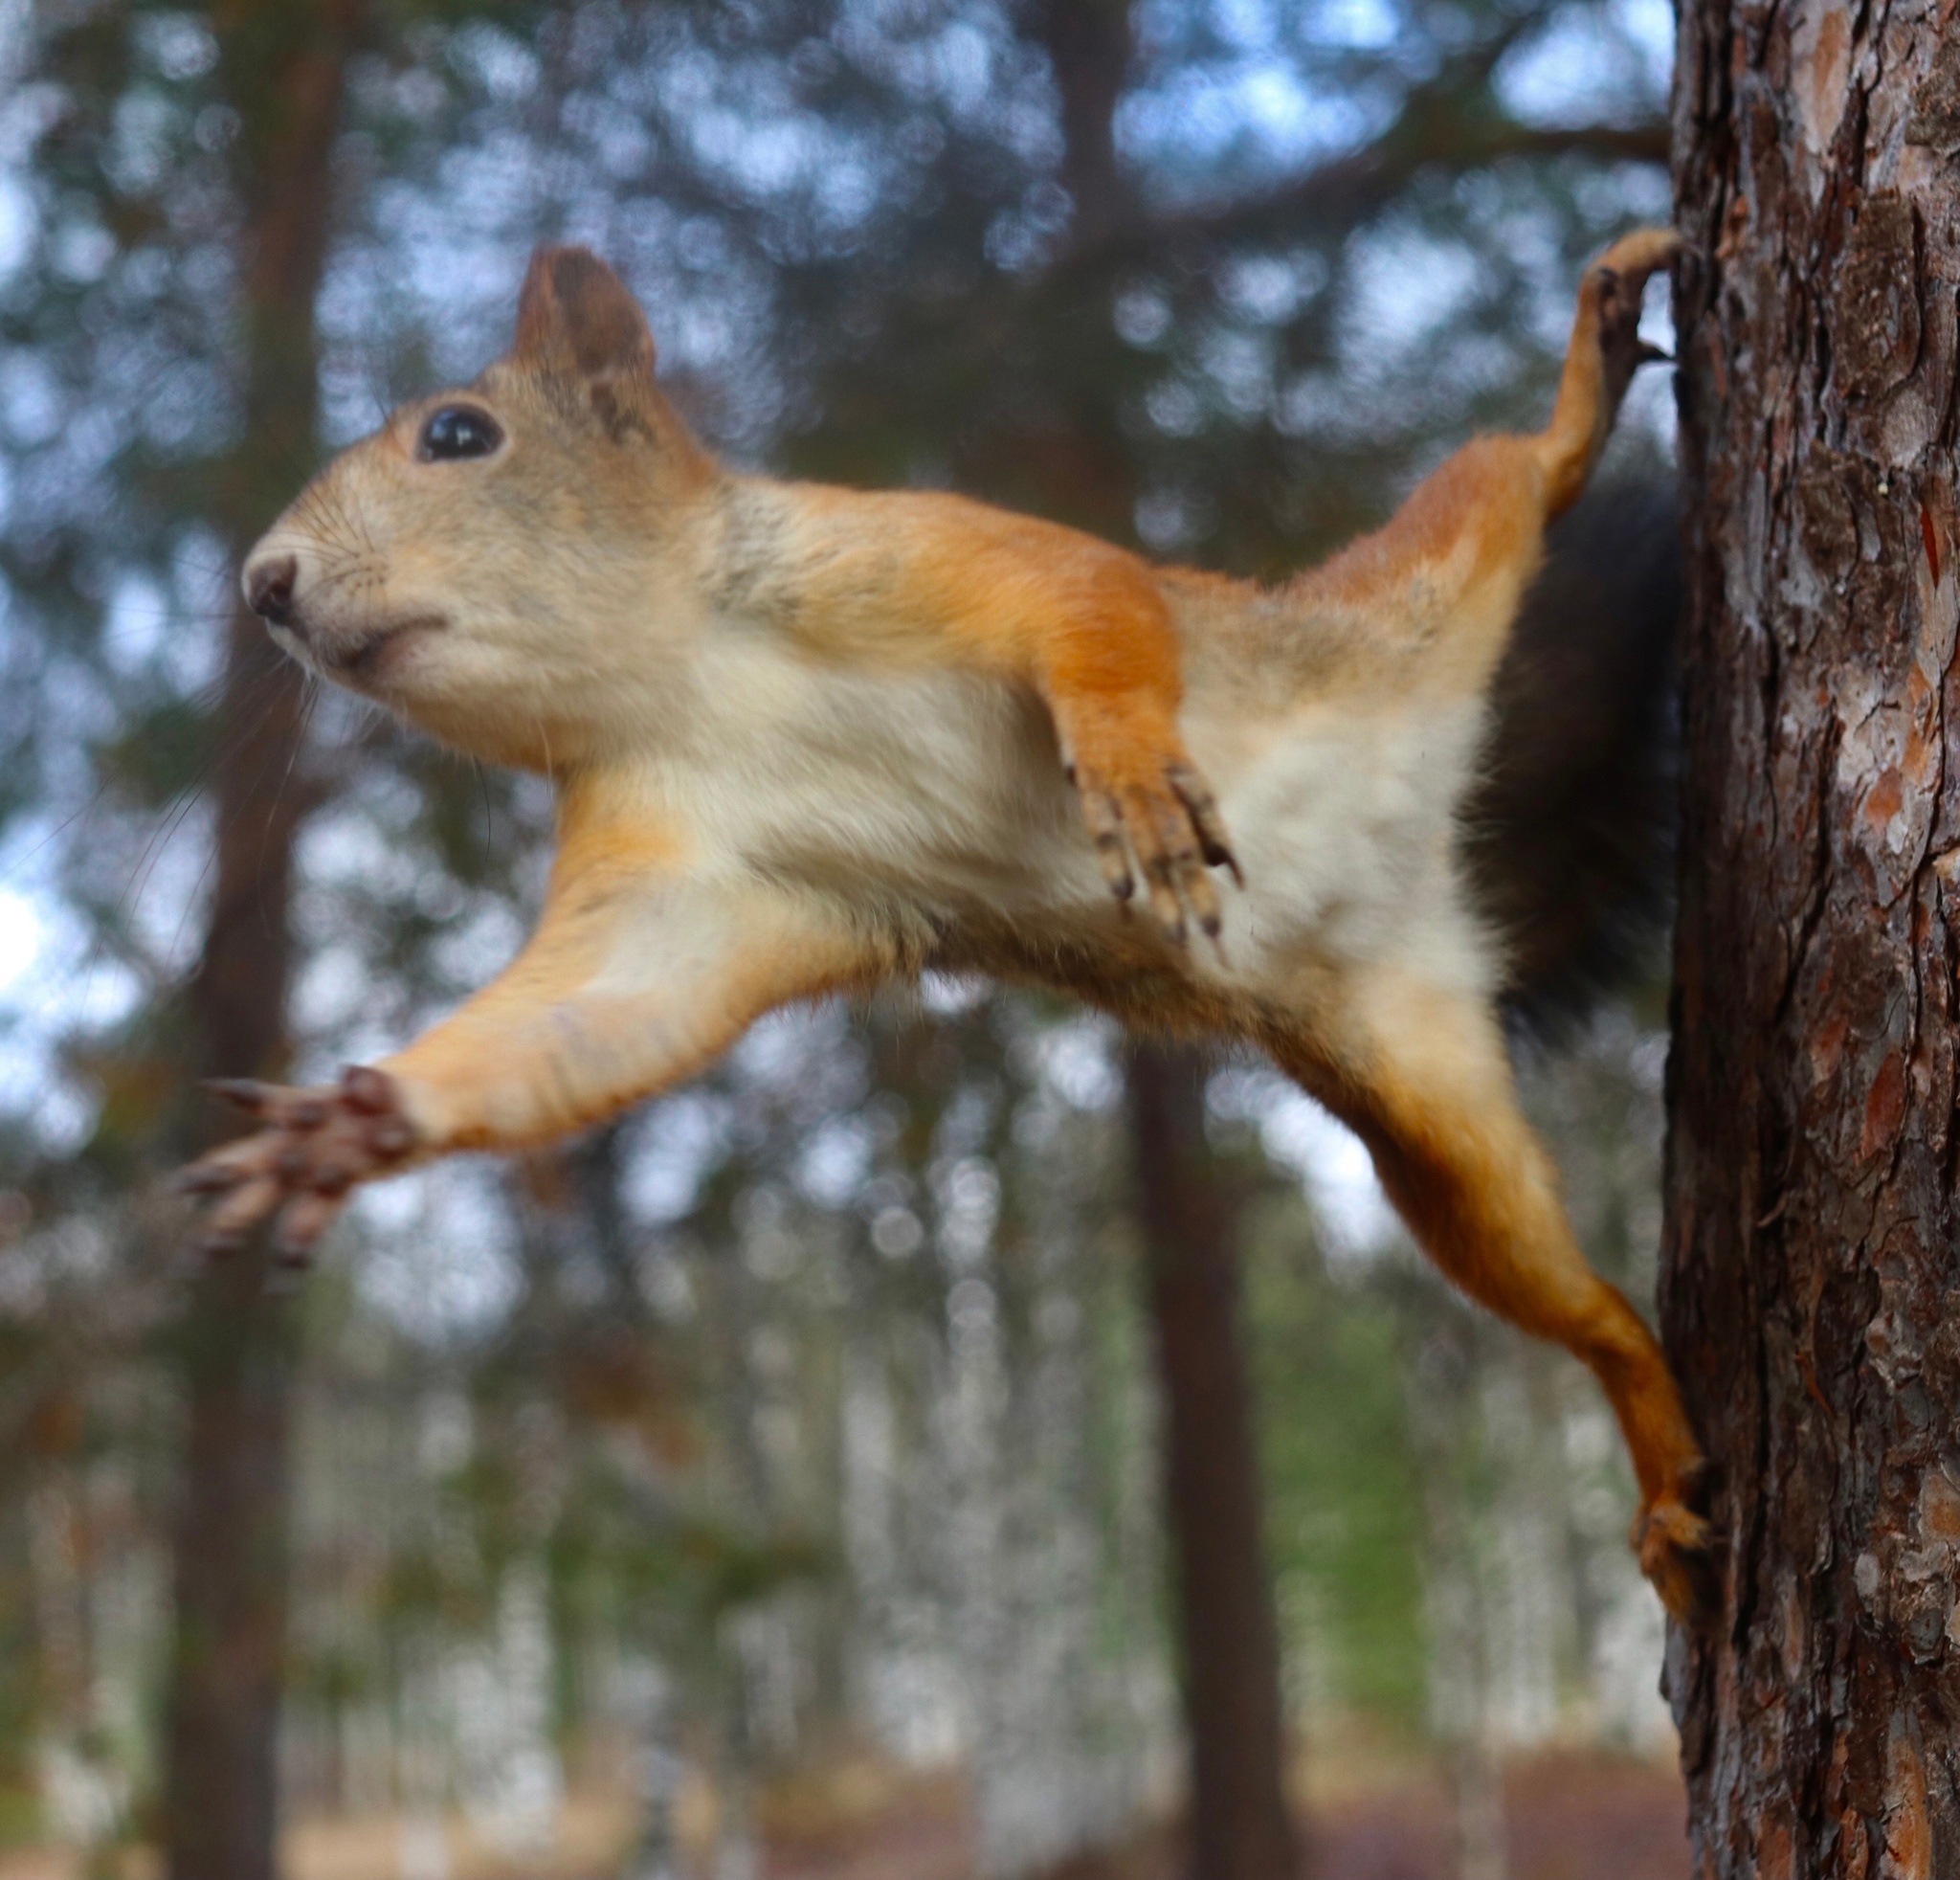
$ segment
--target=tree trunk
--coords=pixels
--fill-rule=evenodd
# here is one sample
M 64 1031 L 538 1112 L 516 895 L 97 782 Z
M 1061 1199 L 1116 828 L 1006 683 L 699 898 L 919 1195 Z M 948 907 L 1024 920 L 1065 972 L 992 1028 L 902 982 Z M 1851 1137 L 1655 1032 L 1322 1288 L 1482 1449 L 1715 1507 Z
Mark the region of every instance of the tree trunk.
M 1954 970 L 1960 959 L 1960 769 L 1949 765 L 1960 535 L 1952 460 L 1956 283 L 1960 283 L 1960 69 L 1949 3 L 1850 10 L 1695 0 L 1683 11 L 1675 104 L 1681 227 L 1698 250 L 1679 288 L 1690 611 L 1685 652 L 1687 766 L 1662 1302 L 1667 1341 L 1717 1467 L 1726 1585 L 1719 1627 L 1699 1644 L 1676 1636 L 1668 1657 L 1701 1875 L 1918 1880 L 1960 1872 L 1960 1259 L 1956 1259 Z
M 198 1278 L 181 1336 L 189 1427 L 174 1562 L 176 1626 L 167 1757 L 164 1842 L 171 1880 L 270 1880 L 277 1869 L 278 1725 L 285 1629 L 289 1423 L 294 1329 L 287 1301 L 267 1285 L 274 1268 L 263 1233 Z M 218 524 L 238 557 L 270 521 L 312 456 L 316 393 L 313 314 L 328 230 L 331 149 L 339 123 L 344 65 L 358 19 L 350 3 L 298 9 L 261 0 L 220 15 L 221 71 L 242 120 L 236 172 L 246 210 L 242 261 L 245 361 L 244 437 L 221 486 Z M 294 772 L 302 722 L 300 673 L 273 648 L 259 622 L 239 604 L 230 619 L 224 691 L 212 735 L 218 753 L 212 784 L 217 847 L 209 924 L 189 999 L 193 1066 L 203 1076 L 278 1076 L 288 1053 L 285 1013 L 290 975 L 289 894 L 294 834 L 308 805 L 305 779 Z
M 1249 1384 L 1239 1332 L 1236 1198 L 1214 1169 L 1203 1129 L 1204 1063 L 1198 1053 L 1138 1044 L 1130 1061 L 1131 1113 L 1138 1171 L 1139 1222 L 1147 1250 L 1166 1446 L 1166 1509 L 1177 1590 L 1190 1791 L 1192 1871 L 1203 1880 L 1282 1880 L 1302 1868 L 1283 1797 L 1284 1740 L 1272 1590 L 1261 1538 L 1261 1498 Z M 1133 205 L 1117 149 L 1114 120 L 1134 56 L 1130 0 L 1039 0 L 1032 25 L 1049 54 L 1059 94 L 1065 150 L 1062 171 L 1074 207 L 1070 239 L 1081 246 L 1102 239 Z M 1036 444 L 1031 456 L 1067 466 L 1075 486 L 1049 505 L 1092 527 L 1099 513 L 1124 527 L 1135 510 L 1135 461 L 1106 408 L 1080 423 L 1066 454 Z
M 1139 1197 L 1163 1405 L 1166 1503 L 1176 1586 L 1190 1777 L 1190 1870 L 1196 1880 L 1282 1880 L 1300 1871 L 1299 1854 L 1282 1794 L 1283 1735 L 1275 1621 L 1261 1533 L 1261 1493 L 1240 1332 L 1236 1198 L 1214 1166 L 1203 1126 L 1204 1060 L 1193 1050 L 1140 1043 L 1131 1057 L 1130 1090 Z

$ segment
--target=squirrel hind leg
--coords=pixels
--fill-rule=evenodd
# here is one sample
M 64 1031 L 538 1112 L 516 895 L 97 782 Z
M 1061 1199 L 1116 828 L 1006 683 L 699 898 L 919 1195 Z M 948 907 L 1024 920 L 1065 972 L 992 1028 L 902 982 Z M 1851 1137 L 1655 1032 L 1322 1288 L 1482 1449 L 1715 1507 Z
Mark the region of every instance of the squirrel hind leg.
M 1633 1540 L 1643 1569 L 1673 1614 L 1685 1624 L 1702 1624 L 1719 1598 L 1713 1534 L 1703 1507 L 1708 1469 L 1659 1346 L 1627 1299 L 1591 1269 L 1577 1244 L 1557 1194 L 1555 1171 L 1518 1106 L 1502 1032 L 1492 1013 L 1475 1001 L 1386 968 L 1361 975 L 1343 1000 L 1344 1031 L 1332 1077 L 1325 1050 L 1303 1042 L 1297 1053 L 1276 1040 L 1275 1056 L 1334 1107 L 1369 1146 L 1384 1189 L 1423 1249 L 1447 1279 L 1474 1300 L 1526 1332 L 1568 1349 L 1593 1372 L 1612 1404 L 1633 1461 L 1641 1497 Z
M 1558 516 L 1578 498 L 1605 442 L 1638 365 L 1666 355 L 1641 342 L 1637 333 L 1645 284 L 1655 272 L 1671 264 L 1682 243 L 1672 231 L 1646 228 L 1616 241 L 1587 272 L 1580 287 L 1572 330 L 1551 422 L 1535 441 L 1545 478 L 1547 520 Z

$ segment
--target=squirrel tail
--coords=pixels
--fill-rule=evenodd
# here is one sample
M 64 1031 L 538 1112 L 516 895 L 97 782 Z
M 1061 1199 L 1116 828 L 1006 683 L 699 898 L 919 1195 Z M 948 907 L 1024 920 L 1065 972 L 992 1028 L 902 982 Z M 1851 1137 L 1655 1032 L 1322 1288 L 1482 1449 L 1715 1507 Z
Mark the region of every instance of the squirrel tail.
M 1493 687 L 1491 726 L 1481 774 L 1462 810 L 1462 851 L 1477 906 L 1507 943 L 1508 972 L 1501 1002 L 1514 1030 L 1548 1041 L 1577 1023 L 1601 997 L 1653 971 L 1672 914 L 1681 740 L 1675 642 L 1685 593 L 1672 491 L 1659 481 L 1599 485 L 1548 532 L 1546 563 L 1525 602 Z

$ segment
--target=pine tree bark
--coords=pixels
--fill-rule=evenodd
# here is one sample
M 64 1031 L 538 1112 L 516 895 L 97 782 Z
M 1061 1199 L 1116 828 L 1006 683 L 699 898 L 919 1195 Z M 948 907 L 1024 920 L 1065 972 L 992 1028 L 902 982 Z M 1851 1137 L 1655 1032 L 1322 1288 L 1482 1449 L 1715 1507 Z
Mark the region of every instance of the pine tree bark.
M 278 1706 L 285 1647 L 289 1426 L 294 1337 L 290 1299 L 274 1287 L 269 1242 L 262 1233 L 235 1254 L 203 1268 L 179 1335 L 188 1403 L 188 1434 L 174 1557 L 175 1620 L 162 1837 L 170 1880 L 271 1880 L 277 1869 Z M 254 0 L 219 11 L 220 71 L 241 120 L 235 168 L 245 210 L 243 239 L 244 436 L 220 485 L 218 524 L 238 558 L 269 522 L 313 455 L 316 387 L 313 311 L 324 257 L 345 63 L 361 21 L 355 0 L 301 9 Z M 189 990 L 190 1055 L 200 1076 L 278 1076 L 286 1064 L 293 840 L 311 799 L 295 764 L 303 727 L 300 676 L 240 603 L 228 626 L 224 684 L 213 735 L 214 884 L 201 957 Z
M 1188 1871 L 1197 1880 L 1290 1880 L 1303 1867 L 1283 1795 L 1284 1737 L 1275 1619 L 1262 1536 L 1261 1493 L 1247 1373 L 1240 1335 L 1236 1198 L 1214 1166 L 1203 1126 L 1204 1060 L 1193 1049 L 1144 1043 L 1131 1054 L 1129 1084 L 1139 1200 L 1162 1400 L 1166 1510 L 1175 1582 L 1190 1787 Z
M 1960 962 L 1960 692 L 1956 692 L 1955 312 L 1960 284 L 1960 64 L 1949 1 L 1882 0 L 1870 10 L 1693 0 L 1682 11 L 1674 122 L 1680 226 L 1698 249 L 1678 287 L 1690 607 L 1685 651 L 1687 761 L 1661 1308 L 1667 1341 L 1716 1466 L 1726 1580 L 1719 1626 L 1704 1640 L 1672 1639 L 1667 1672 L 1682 1736 L 1699 1875 L 1914 1880 L 1960 1872 L 1960 1257 L 1956 1257 L 1955 968 Z

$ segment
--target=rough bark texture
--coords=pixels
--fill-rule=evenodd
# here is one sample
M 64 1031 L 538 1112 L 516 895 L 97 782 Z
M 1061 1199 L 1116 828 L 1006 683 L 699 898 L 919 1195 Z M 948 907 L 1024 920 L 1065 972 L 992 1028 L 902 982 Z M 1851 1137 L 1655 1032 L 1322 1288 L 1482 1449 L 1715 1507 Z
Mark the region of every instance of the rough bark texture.
M 278 1723 L 285 1632 L 289 1408 L 294 1330 L 262 1236 L 205 1271 L 195 1287 L 180 1338 L 188 1398 L 188 1436 L 174 1564 L 176 1617 L 163 1829 L 170 1880 L 270 1880 L 277 1869 Z M 313 312 L 327 235 L 331 155 L 356 9 L 347 3 L 297 10 L 259 0 L 219 13 L 224 76 L 245 123 L 238 171 L 246 204 L 244 268 L 245 436 L 222 484 L 220 524 L 237 554 L 263 529 L 312 454 L 316 391 Z M 205 1076 L 278 1076 L 287 1054 L 285 1012 L 290 974 L 289 899 L 293 839 L 308 805 L 306 780 L 294 770 L 302 728 L 300 673 L 272 647 L 260 623 L 239 605 L 230 622 L 224 692 L 214 727 L 213 803 L 217 839 L 212 903 L 189 1001 L 196 1069 Z
M 1302 1868 L 1282 1792 L 1283 1736 L 1275 1621 L 1261 1533 L 1261 1497 L 1245 1362 L 1238 1329 L 1239 1290 L 1235 1199 L 1216 1171 L 1204 1134 L 1204 1060 L 1189 1048 L 1138 1045 L 1129 1067 L 1132 1119 L 1164 1419 L 1166 1508 L 1176 1585 L 1190 1776 L 1190 1872 L 1199 1880 L 1286 1880 Z
M 1675 123 L 1681 227 L 1701 252 L 1679 287 L 1690 615 L 1685 650 L 1687 775 L 1662 1306 L 1668 1343 L 1718 1469 L 1728 1584 L 1719 1632 L 1702 1644 L 1675 1638 L 1668 1662 L 1702 1875 L 1920 1880 L 1960 1872 L 1960 1260 L 1956 1260 L 1954 971 L 1960 952 L 1960 771 L 1948 760 L 1960 721 L 1956 685 L 1955 315 L 1960 261 L 1960 33 L 1949 0 L 1896 0 L 1865 10 L 1696 0 L 1682 12 Z

